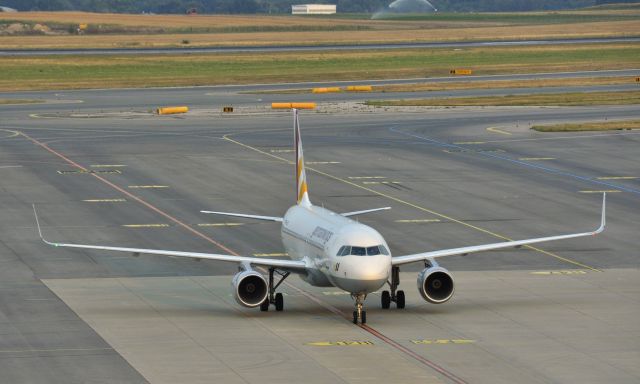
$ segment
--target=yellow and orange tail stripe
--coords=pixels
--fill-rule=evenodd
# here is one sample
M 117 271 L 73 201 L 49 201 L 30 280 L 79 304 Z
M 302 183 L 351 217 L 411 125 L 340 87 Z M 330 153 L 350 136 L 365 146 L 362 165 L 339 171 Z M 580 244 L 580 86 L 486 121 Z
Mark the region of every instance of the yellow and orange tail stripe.
M 296 166 L 297 204 L 301 205 L 310 205 L 308 194 L 308 190 L 305 171 L 303 153 L 297 109 L 294 109 L 294 134 L 296 150 L 295 149 L 296 157 Z

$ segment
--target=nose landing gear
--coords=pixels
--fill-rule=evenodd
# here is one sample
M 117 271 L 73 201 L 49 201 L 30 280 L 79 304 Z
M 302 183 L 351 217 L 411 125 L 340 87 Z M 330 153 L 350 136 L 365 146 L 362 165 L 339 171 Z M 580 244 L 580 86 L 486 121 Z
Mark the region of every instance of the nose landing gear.
M 366 324 L 366 312 L 363 308 L 363 303 L 366 298 L 366 294 L 361 293 L 359 294 L 351 294 L 351 296 L 355 301 L 355 311 L 353 311 L 353 323 L 357 325 L 359 320 L 361 324 Z

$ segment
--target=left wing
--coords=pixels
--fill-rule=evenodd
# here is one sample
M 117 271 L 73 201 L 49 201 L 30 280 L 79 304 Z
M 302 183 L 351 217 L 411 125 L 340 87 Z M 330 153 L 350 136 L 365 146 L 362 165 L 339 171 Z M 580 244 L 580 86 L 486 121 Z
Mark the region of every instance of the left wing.
M 242 256 L 191 252 L 165 250 L 107 246 L 60 243 L 52 242 L 48 241 L 43 237 L 35 207 L 33 206 L 38 232 L 41 240 L 50 246 L 112 251 L 133 253 L 134 254 L 149 254 L 197 259 L 203 259 L 241 263 L 246 263 L 270 267 L 274 267 L 295 272 L 303 272 L 307 269 L 305 261 L 285 260 Z
M 459 255 L 464 255 L 479 252 L 514 247 L 518 248 L 522 246 L 527 245 L 544 242 L 574 238 L 588 236 L 593 236 L 603 232 L 606 223 L 605 220 L 606 194 L 603 194 L 601 217 L 601 222 L 599 227 L 595 231 L 562 235 L 537 238 L 523 240 L 502 242 L 489 244 L 448 249 L 394 257 L 392 259 L 392 265 L 400 265 L 430 259 L 448 256 Z

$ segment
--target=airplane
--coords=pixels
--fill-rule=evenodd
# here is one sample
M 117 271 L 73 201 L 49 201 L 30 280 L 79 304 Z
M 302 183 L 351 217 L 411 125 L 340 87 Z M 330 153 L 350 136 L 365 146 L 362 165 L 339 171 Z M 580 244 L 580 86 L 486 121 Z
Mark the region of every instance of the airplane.
M 281 223 L 282 242 L 291 260 L 206 253 L 50 242 L 43 237 L 35 206 L 33 208 L 39 235 L 43 242 L 51 246 L 145 254 L 213 260 L 237 263 L 240 271 L 231 279 L 234 298 L 240 305 L 251 308 L 260 307 L 260 311 L 268 311 L 270 305 L 274 305 L 276 311 L 282 311 L 284 307 L 283 294 L 275 291 L 290 274 L 297 274 L 306 282 L 315 287 L 336 287 L 349 293 L 354 300 L 353 324 L 366 324 L 366 314 L 364 302 L 368 294 L 375 292 L 387 284 L 390 288 L 381 292 L 381 308 L 389 309 L 393 301 L 398 309 L 405 308 L 405 292 L 397 289 L 400 283 L 400 265 L 423 261 L 425 268 L 417 275 L 417 285 L 420 295 L 429 303 L 440 304 L 449 300 L 454 292 L 454 279 L 448 270 L 440 266 L 436 260 L 442 257 L 509 248 L 518 248 L 531 244 L 596 235 L 604 231 L 605 225 L 606 194 L 603 194 L 600 226 L 594 231 L 502 242 L 417 253 L 393 257 L 389 246 L 381 234 L 372 228 L 351 218 L 355 216 L 391 209 L 386 207 L 341 213 L 337 213 L 323 207 L 313 205 L 310 200 L 301 139 L 298 110 L 293 108 L 293 118 L 295 157 L 296 203 L 281 217 L 214 211 L 200 211 L 204 213 L 268 221 Z M 266 267 L 269 272 L 267 278 L 253 267 Z

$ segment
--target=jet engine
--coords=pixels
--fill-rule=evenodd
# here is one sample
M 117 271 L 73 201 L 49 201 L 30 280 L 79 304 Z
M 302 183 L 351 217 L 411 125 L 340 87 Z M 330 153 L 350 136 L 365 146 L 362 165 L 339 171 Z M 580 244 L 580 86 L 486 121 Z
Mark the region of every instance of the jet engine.
M 438 304 L 446 302 L 451 298 L 454 292 L 454 282 L 452 277 L 446 269 L 438 266 L 426 268 L 419 273 L 417 280 L 418 289 L 422 297 L 427 301 L 431 303 Z
M 262 275 L 254 270 L 248 269 L 238 273 L 232 278 L 233 293 L 236 300 L 240 305 L 251 308 L 259 306 L 267 297 L 268 293 L 268 283 Z

